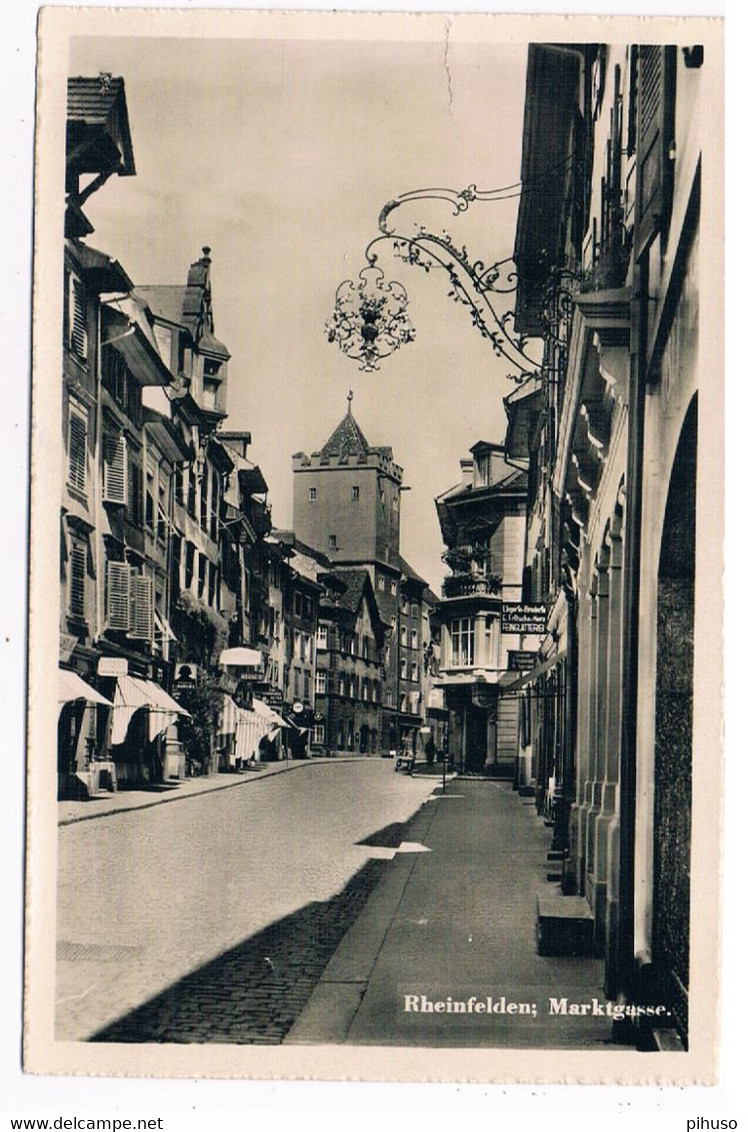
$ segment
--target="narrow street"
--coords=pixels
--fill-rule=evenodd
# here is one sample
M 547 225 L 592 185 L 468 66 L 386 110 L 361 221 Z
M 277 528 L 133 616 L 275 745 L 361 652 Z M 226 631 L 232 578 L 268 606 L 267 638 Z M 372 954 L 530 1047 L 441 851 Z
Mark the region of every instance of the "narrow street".
M 286 980 L 297 1013 L 313 989 L 325 965 L 384 866 L 375 849 L 355 844 L 387 826 L 407 821 L 433 790 L 434 779 L 395 775 L 392 761 L 376 759 L 342 763 L 316 762 L 253 784 L 59 828 L 56 1035 L 59 1040 L 89 1040 L 103 1030 L 189 976 L 193 991 L 198 973 L 227 956 L 239 966 L 229 1002 L 220 1002 L 215 978 L 211 978 L 214 1011 L 191 1008 L 189 1023 L 177 1032 L 146 1033 L 141 1026 L 115 1040 L 278 1040 L 290 1022 L 272 1013 L 277 990 L 264 984 Z M 268 1008 L 258 1031 L 227 1032 L 221 1006 L 234 1013 L 253 988 Z M 332 901 L 332 923 L 320 927 L 308 906 Z M 252 939 L 260 946 L 242 955 L 239 950 Z M 308 944 L 293 947 L 299 932 Z

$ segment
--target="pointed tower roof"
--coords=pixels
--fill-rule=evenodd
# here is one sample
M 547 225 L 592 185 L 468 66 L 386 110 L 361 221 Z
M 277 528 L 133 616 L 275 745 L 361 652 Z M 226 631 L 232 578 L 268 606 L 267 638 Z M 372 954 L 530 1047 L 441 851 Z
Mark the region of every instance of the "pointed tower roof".
M 371 450 L 369 445 L 360 427 L 353 416 L 351 406 L 353 395 L 350 391 L 348 397 L 348 408 L 346 414 L 321 450 L 320 455 L 328 457 L 334 455 L 351 455 L 365 457 Z

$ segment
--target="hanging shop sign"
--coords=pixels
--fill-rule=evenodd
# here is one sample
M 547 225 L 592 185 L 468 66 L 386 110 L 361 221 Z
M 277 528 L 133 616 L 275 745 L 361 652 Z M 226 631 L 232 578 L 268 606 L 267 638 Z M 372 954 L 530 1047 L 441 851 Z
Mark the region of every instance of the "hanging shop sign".
M 119 677 L 128 675 L 128 662 L 126 658 L 112 657 L 100 657 L 97 666 L 97 675 L 104 677 Z
M 532 651 L 508 650 L 508 670 L 513 671 L 525 671 L 530 670 L 534 667 L 538 660 L 538 653 Z
M 261 697 L 268 707 L 274 710 L 278 710 L 283 707 L 283 692 L 279 689 L 273 688 L 269 688 L 261 693 Z
M 501 610 L 501 632 L 509 634 L 525 634 L 534 633 L 541 634 L 546 632 L 547 622 L 547 614 L 546 607 L 542 604 L 509 603 L 503 602 Z

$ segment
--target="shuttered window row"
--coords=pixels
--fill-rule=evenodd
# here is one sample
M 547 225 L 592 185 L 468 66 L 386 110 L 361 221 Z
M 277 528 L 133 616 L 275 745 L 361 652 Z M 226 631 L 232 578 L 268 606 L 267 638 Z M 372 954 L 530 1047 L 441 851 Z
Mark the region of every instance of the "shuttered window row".
M 85 494 L 87 475 L 87 442 L 88 420 L 85 410 L 71 404 L 69 409 L 68 432 L 68 484 L 80 492 Z
M 107 565 L 107 598 L 106 603 L 108 627 L 113 630 L 126 632 L 133 638 L 151 641 L 154 635 L 154 625 L 155 617 L 153 579 L 141 573 L 127 563 L 109 561 Z
M 104 481 L 103 490 L 105 502 L 120 504 L 127 504 L 127 465 L 126 440 L 124 436 L 105 436 L 104 441 Z
M 87 547 L 81 543 L 74 543 L 71 547 L 68 566 L 69 572 L 69 593 L 68 610 L 70 617 L 80 620 L 85 619 L 86 576 L 87 570 Z
M 88 345 L 85 292 L 82 282 L 71 274 L 69 280 L 68 309 L 69 347 L 73 354 L 81 361 L 87 361 Z
M 658 234 L 666 235 L 672 206 L 673 164 L 671 149 L 674 139 L 675 67 L 675 47 L 639 46 L 637 57 L 637 127 L 636 256 L 640 256 Z

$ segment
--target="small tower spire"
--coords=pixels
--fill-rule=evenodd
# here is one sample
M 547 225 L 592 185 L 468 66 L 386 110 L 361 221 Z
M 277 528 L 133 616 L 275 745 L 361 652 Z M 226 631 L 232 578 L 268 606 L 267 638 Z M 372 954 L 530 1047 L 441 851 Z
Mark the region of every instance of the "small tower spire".
M 354 394 L 352 390 L 350 390 L 347 396 L 348 408 L 347 413 L 352 416 L 352 402 Z

